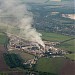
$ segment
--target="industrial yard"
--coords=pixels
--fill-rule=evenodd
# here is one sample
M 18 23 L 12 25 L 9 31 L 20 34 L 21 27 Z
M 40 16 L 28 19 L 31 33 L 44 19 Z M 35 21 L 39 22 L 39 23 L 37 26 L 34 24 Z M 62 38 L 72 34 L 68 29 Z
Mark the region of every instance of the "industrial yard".
M 10 37 L 9 43 L 7 47 L 8 47 L 8 52 L 11 53 L 19 54 L 21 57 L 21 59 L 22 57 L 24 61 L 25 60 L 23 64 L 36 64 L 37 60 L 42 57 L 53 57 L 51 58 L 58 57 L 64 57 L 65 54 L 68 54 L 67 51 L 63 50 L 59 48 L 55 48 L 55 45 L 60 43 L 58 42 L 53 42 L 47 41 L 43 41 L 45 45 L 45 47 L 44 47 L 36 42 L 31 41 L 27 41 L 17 36 L 10 34 L 8 34 L 9 39 Z

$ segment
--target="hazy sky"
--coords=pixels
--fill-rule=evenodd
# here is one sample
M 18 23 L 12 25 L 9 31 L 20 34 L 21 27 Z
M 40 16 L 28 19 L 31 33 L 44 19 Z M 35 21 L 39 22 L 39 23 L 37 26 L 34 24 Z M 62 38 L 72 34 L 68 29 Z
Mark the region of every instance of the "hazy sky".
M 37 3 L 49 1 L 62 1 L 60 0 L 25 0 L 23 1 L 30 2 L 36 2 Z
M 45 2 L 47 0 L 25 0 L 23 1 L 30 2 Z

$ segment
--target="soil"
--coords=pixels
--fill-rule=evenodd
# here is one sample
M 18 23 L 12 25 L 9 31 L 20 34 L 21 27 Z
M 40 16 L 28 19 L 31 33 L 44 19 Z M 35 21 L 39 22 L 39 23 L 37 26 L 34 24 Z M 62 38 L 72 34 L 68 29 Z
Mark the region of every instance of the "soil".
M 69 60 L 71 59 L 66 59 L 66 61 L 62 69 L 61 70 L 61 71 L 60 75 L 75 75 L 75 61 Z
M 8 71 L 9 69 L 9 68 L 6 64 L 3 57 L 3 53 L 6 53 L 7 52 L 2 44 L 1 46 L 0 44 L 0 72 L 4 71 Z
M 4 45 L 0 45 L 0 73 L 2 73 L 2 74 L 0 74 L 0 75 L 25 75 L 25 72 L 22 71 L 21 70 L 17 70 L 17 69 L 11 69 L 7 66 L 7 64 L 5 63 L 4 57 L 3 57 L 3 53 L 7 53 L 7 50 L 5 49 Z M 3 74 L 4 73 L 4 74 Z

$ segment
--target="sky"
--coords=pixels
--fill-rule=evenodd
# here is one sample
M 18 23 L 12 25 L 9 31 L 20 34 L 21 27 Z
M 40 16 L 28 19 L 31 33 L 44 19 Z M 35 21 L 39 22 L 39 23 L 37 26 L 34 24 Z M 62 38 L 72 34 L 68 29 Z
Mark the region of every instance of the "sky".
M 39 3 L 43 3 L 53 1 L 75 1 L 75 0 L 24 0 L 22 1 L 28 2 Z
M 37 2 L 35 3 L 45 2 L 47 0 L 23 0 L 26 2 Z
M 49 1 L 62 1 L 60 0 L 23 0 L 26 2 L 32 2 L 39 3 Z

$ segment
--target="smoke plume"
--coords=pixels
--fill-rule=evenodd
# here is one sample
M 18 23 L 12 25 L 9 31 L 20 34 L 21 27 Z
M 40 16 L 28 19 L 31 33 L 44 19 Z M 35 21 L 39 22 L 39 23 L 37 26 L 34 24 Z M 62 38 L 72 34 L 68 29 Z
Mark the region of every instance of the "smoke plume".
M 25 39 L 26 40 L 33 41 L 38 43 L 42 45 L 43 47 L 44 45 L 44 44 L 41 38 L 42 35 L 36 31 L 36 29 L 32 27 L 32 25 L 34 21 L 33 20 L 33 16 L 32 12 L 29 12 L 28 10 L 29 8 L 30 7 L 25 4 L 23 4 L 21 0 L 0 0 L 0 23 L 4 23 L 2 24 L 9 26 L 7 28 L 7 32 L 12 33 L 15 35 L 16 35 Z

